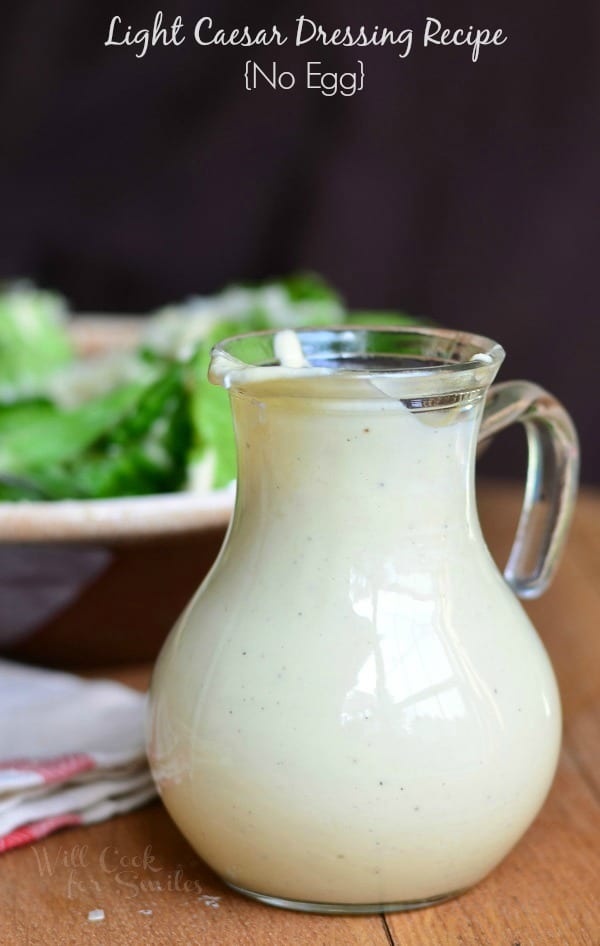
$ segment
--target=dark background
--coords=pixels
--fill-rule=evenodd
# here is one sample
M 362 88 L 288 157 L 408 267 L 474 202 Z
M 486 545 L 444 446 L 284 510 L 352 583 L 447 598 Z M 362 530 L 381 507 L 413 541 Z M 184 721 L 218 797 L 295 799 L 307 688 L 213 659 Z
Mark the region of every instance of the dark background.
M 584 449 L 583 478 L 599 482 L 598 403 L 600 196 L 600 6 L 596 0 L 554 5 L 539 0 L 326 3 L 180 1 L 175 3 L 22 0 L 3 11 L 1 51 L 0 277 L 31 276 L 42 285 L 60 289 L 78 310 L 144 311 L 193 293 L 209 293 L 234 280 L 253 280 L 301 269 L 317 270 L 334 283 L 354 307 L 397 307 L 497 338 L 509 352 L 501 377 L 527 377 L 548 387 L 568 406 L 578 424 Z M 191 35 L 196 18 L 207 14 L 223 27 L 276 24 L 291 34 L 300 12 L 330 28 L 348 23 L 415 28 L 415 50 L 402 61 L 394 49 L 274 48 L 248 50 L 196 46 Z M 292 92 L 244 91 L 243 62 L 250 56 L 266 67 L 274 59 L 301 76 L 306 59 L 321 59 L 330 68 L 352 68 L 359 57 L 366 62 L 366 90 L 352 98 L 327 98 L 299 83 Z M 180 13 L 188 40 L 183 46 L 151 49 L 143 60 L 131 48 L 103 46 L 113 14 L 137 28 L 150 27 L 157 9 L 163 9 L 166 23 Z M 510 38 L 505 46 L 484 48 L 475 64 L 468 48 L 420 48 L 425 16 L 436 16 L 447 26 L 501 27 Z M 519 472 L 524 458 L 507 437 L 487 461 L 495 472 Z

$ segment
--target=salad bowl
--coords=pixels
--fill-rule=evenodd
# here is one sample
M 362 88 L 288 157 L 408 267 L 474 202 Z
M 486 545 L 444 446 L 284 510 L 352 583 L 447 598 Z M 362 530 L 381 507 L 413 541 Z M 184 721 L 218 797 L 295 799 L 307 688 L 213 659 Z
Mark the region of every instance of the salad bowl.
M 212 564 L 221 543 L 233 508 L 235 489 L 233 484 L 220 490 L 185 491 L 162 495 L 38 502 L 0 503 L 0 651 L 3 655 L 58 666 L 82 667 L 153 659 L 176 618 Z M 70 330 L 77 353 L 89 357 L 107 351 L 131 349 L 138 341 L 145 319 L 122 317 L 83 316 L 72 319 Z

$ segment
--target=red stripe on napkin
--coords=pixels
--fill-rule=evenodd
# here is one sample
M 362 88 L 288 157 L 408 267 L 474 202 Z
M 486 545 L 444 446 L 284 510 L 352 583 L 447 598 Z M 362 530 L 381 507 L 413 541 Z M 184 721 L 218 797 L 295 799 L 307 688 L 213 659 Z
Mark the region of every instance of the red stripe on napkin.
M 92 757 L 84 753 L 74 753 L 47 759 L 17 759 L 0 761 L 0 769 L 9 769 L 36 773 L 47 784 L 61 781 L 94 768 L 96 763 Z
M 34 842 L 64 827 L 83 824 L 81 816 L 74 814 L 64 814 L 59 816 L 49 817 L 14 830 L 0 839 L 0 853 Z

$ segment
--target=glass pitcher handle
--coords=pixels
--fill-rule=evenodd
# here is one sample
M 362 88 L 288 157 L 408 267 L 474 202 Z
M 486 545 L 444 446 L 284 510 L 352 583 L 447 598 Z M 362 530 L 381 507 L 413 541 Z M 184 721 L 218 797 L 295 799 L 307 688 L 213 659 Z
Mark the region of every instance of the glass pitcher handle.
M 536 598 L 545 591 L 554 575 L 567 534 L 575 503 L 578 480 L 579 454 L 577 434 L 569 415 L 555 398 L 539 386 L 525 381 L 509 381 L 492 386 L 488 393 L 479 440 L 487 440 L 514 422 L 520 422 L 525 427 L 528 446 L 528 465 L 524 501 L 515 539 L 504 574 L 508 583 L 520 598 Z

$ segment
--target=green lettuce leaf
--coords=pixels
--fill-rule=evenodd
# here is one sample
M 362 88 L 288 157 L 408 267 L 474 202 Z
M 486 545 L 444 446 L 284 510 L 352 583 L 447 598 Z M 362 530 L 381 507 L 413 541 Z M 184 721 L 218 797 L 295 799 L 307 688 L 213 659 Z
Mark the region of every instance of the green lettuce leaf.
M 0 290 L 0 393 L 3 398 L 15 398 L 23 392 L 37 391 L 41 383 L 60 367 L 69 362 L 73 356 L 73 349 L 67 332 L 66 307 L 61 297 L 53 293 L 32 288 L 25 284 L 16 284 Z
M 78 409 L 67 411 L 46 403 L 5 405 L 0 414 L 0 472 L 10 475 L 72 461 L 101 437 L 107 435 L 137 404 L 143 389 L 142 385 L 130 384 L 119 388 L 99 398 L 87 402 Z M 18 423 L 25 418 L 27 423 Z
M 176 491 L 184 485 L 192 436 L 186 366 L 169 363 L 159 378 L 149 385 L 127 385 L 71 411 L 39 406 L 39 415 L 31 417 L 26 430 L 14 429 L 0 440 L 0 499 L 37 499 L 102 498 Z M 25 434 L 33 432 L 35 436 L 29 443 Z M 24 405 L 18 405 L 15 410 L 24 410 Z

